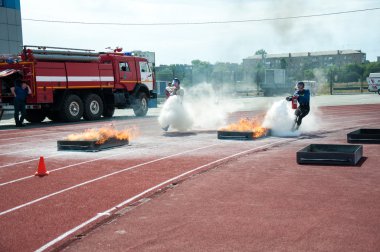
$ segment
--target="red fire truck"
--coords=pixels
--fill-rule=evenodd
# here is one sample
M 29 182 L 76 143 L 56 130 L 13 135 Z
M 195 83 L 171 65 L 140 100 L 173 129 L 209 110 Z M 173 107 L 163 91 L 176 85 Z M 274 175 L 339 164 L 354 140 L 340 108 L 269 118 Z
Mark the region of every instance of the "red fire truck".
M 41 122 L 47 117 L 54 121 L 79 121 L 82 117 L 86 120 L 96 120 L 102 117 L 112 117 L 116 108 L 132 108 L 136 116 L 145 116 L 148 110 L 148 104 L 153 104 L 157 97 L 154 91 L 155 76 L 152 67 L 146 58 L 132 56 L 130 53 L 122 53 L 120 49 L 113 52 L 96 53 L 92 50 L 52 47 L 30 46 L 24 46 L 21 54 L 16 58 L 5 58 L 0 64 L 0 110 L 12 107 L 14 99 L 9 88 L 14 86 L 15 79 L 20 78 L 31 87 L 32 93 L 27 99 L 27 114 L 26 119 L 30 122 Z

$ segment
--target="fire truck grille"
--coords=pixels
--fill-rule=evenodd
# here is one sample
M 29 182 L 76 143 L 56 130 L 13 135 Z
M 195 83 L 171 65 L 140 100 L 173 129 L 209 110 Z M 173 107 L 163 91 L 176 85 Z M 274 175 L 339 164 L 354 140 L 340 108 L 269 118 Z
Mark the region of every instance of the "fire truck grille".
M 61 140 L 57 141 L 57 146 L 59 151 L 63 150 L 70 151 L 74 151 L 95 152 L 100 151 L 102 150 L 114 148 L 123 146 L 128 144 L 130 142 L 127 140 L 120 140 L 115 138 L 111 138 L 101 144 L 97 144 L 97 141 L 75 141 Z

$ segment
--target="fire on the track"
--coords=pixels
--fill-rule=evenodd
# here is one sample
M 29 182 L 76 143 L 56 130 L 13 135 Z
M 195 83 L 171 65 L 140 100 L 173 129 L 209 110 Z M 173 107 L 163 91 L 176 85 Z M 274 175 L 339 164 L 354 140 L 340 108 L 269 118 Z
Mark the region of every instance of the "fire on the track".
M 99 151 L 105 149 L 126 145 L 128 144 L 130 140 L 138 136 L 139 132 L 137 128 L 131 128 L 122 130 L 118 130 L 112 125 L 104 127 L 97 129 L 87 129 L 81 133 L 77 133 L 68 135 L 64 140 L 57 141 L 58 146 L 58 150 L 69 150 L 92 151 Z
M 242 118 L 236 123 L 231 124 L 218 130 L 218 139 L 224 139 L 251 140 L 263 137 L 268 135 L 270 130 L 261 126 L 261 120 L 258 118 L 251 118 L 253 119 L 246 118 Z

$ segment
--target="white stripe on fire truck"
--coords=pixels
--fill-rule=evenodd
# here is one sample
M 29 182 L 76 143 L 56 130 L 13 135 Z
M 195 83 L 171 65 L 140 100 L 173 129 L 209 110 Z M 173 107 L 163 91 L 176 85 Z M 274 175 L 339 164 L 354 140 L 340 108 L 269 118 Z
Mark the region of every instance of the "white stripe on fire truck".
M 66 81 L 66 77 L 60 76 L 36 76 L 36 81 L 39 82 L 56 82 L 61 81 L 65 82 Z
M 112 76 L 68 76 L 68 81 L 82 82 L 97 81 L 114 81 L 114 77 Z M 36 76 L 36 81 L 39 82 L 64 82 L 66 81 L 66 77 L 62 76 Z

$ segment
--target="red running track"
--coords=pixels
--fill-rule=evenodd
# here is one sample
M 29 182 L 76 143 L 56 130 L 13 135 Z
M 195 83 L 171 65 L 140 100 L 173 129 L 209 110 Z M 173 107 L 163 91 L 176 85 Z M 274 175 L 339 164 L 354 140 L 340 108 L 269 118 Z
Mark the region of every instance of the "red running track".
M 182 134 L 178 133 L 162 134 L 156 122 L 156 118 L 135 119 L 114 121 L 117 127 L 137 125 L 141 130 L 141 137 L 131 142 L 131 146 L 96 153 L 56 152 L 56 143 L 62 136 L 91 127 L 98 127 L 105 123 L 90 123 L 18 130 L 0 131 L 0 203 L 0 251 L 30 251 L 57 248 L 77 235 L 85 232 L 103 221 L 115 216 L 123 209 L 169 185 L 184 180 L 195 174 L 217 167 L 224 169 L 231 167 L 242 169 L 247 165 L 241 162 L 241 157 L 259 157 L 262 153 L 273 152 L 285 157 L 310 141 L 342 141 L 345 131 L 366 127 L 380 127 L 380 120 L 377 115 L 380 105 L 361 105 L 359 106 L 324 107 L 319 110 L 323 118 L 319 130 L 297 138 L 280 138 L 272 137 L 250 142 L 226 141 L 217 141 L 215 132 L 205 131 Z M 140 227 L 129 231 L 132 243 L 129 247 L 119 241 L 114 243 L 114 250 L 121 250 L 126 247 L 133 249 L 144 240 L 149 240 L 150 235 L 160 227 L 160 218 L 155 218 L 157 226 L 143 232 Z M 42 155 L 46 158 L 46 165 L 51 174 L 43 178 L 33 177 L 38 157 Z M 180 204 L 171 212 L 167 212 L 168 226 L 172 226 L 178 219 L 179 210 L 186 214 L 186 209 Z M 89 235 L 87 242 L 72 245 L 74 250 L 102 250 L 102 248 L 90 247 L 95 243 Z M 277 166 L 294 165 L 294 159 L 286 159 L 271 158 L 270 163 L 274 170 Z M 236 113 L 231 117 L 233 121 L 243 116 L 254 116 L 262 111 Z M 285 184 L 281 179 L 286 179 L 287 175 L 294 175 L 294 170 L 286 170 L 281 177 L 276 177 L 276 183 Z M 206 184 L 209 172 L 190 180 L 195 184 L 199 178 Z M 220 247 L 213 247 L 211 242 L 202 241 L 198 244 L 215 251 Z M 143 205 L 142 209 L 153 216 L 156 205 L 148 209 L 148 205 Z M 132 221 L 134 225 L 147 224 L 140 218 L 133 222 L 127 214 L 126 221 Z M 168 242 L 158 249 L 166 249 L 176 245 Z M 209 239 L 222 243 L 223 239 L 217 236 Z M 202 197 L 202 189 L 199 191 L 191 199 Z M 375 154 L 379 146 L 369 146 Z M 237 250 L 249 250 L 253 247 L 241 247 Z M 140 213 L 139 208 L 132 211 L 132 215 Z M 369 158 L 363 165 L 373 164 Z M 192 226 L 188 232 L 195 232 L 196 227 Z M 250 188 L 247 183 L 243 181 L 242 186 Z M 302 205 L 305 199 L 301 198 L 298 204 Z M 186 244 L 188 252 L 192 247 L 200 249 Z M 141 250 L 153 249 L 148 245 Z M 225 173 L 224 182 L 229 181 L 228 177 Z M 229 191 L 233 200 L 233 187 Z M 318 134 L 322 138 L 312 139 Z M 210 200 L 205 192 L 205 200 Z M 107 241 L 107 236 L 100 234 Z M 262 240 L 264 248 L 266 239 Z M 186 245 L 179 242 L 177 246 Z M 259 178 L 266 175 L 258 174 Z M 213 188 L 218 188 L 217 182 Z M 230 250 L 237 249 L 232 246 Z M 265 161 L 265 156 L 260 161 Z M 206 217 L 203 222 L 208 222 Z

